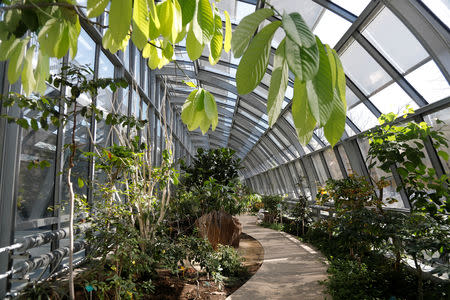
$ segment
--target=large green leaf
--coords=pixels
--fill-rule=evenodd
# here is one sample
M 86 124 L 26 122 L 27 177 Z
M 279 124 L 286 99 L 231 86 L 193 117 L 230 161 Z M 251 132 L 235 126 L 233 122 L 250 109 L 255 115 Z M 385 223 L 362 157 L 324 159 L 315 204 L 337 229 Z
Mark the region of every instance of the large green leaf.
M 230 17 L 227 11 L 224 11 L 225 19 L 225 31 L 224 48 L 225 52 L 229 52 L 231 48 L 232 30 L 231 24 Z
M 46 55 L 50 57 L 55 56 L 55 46 L 59 39 L 60 30 L 60 26 L 61 20 L 54 18 L 50 18 L 45 24 L 40 31 L 38 35 L 38 39 L 40 46 L 40 50 Z
M 213 96 L 209 93 L 210 92 L 205 91 L 204 102 L 204 106 L 207 117 L 211 120 L 218 118 L 218 113 L 216 103 Z
M 340 99 L 344 101 L 346 107 L 346 95 L 345 97 L 346 91 L 346 80 L 345 75 L 342 64 L 339 57 L 334 49 L 331 49 L 332 53 L 334 57 L 334 60 L 336 64 L 336 83 L 335 85 L 338 91 Z
M 70 41 L 69 34 L 69 27 L 65 21 L 59 23 L 59 31 L 58 38 L 55 45 L 54 46 L 54 56 L 58 58 L 62 58 L 67 52 L 69 48 L 69 39 Z
M 309 28 L 299 13 L 296 12 L 288 14 L 285 13 L 282 18 L 283 26 L 285 30 L 287 36 L 299 46 L 309 48 L 316 44 L 314 35 Z
M 312 112 L 321 126 L 325 125 L 330 117 L 333 107 L 334 90 L 335 80 L 333 76 L 332 68 L 335 68 L 334 57 L 331 62 L 329 58 L 334 56 L 328 56 L 325 47 L 317 37 L 317 41 L 320 57 L 319 70 L 316 76 L 312 80 L 312 87 L 307 85 L 311 109 L 312 107 Z M 317 103 L 311 103 L 311 100 L 316 98 L 313 95 L 313 93 L 317 93 Z M 318 109 L 313 109 L 317 106 Z
M 269 120 L 269 126 L 273 126 L 280 114 L 287 86 L 289 77 L 289 68 L 286 60 L 285 51 L 285 39 L 283 39 L 275 53 L 272 73 L 269 90 L 268 96 L 267 107 L 267 112 Z
M 345 91 L 346 85 L 345 80 L 345 76 L 342 65 L 340 61 L 339 57 L 336 52 L 327 45 L 326 46 L 328 55 L 332 54 L 333 58 L 329 61 L 333 61 L 335 66 L 335 76 L 335 81 L 333 103 L 333 110 L 329 119 L 324 127 L 324 132 L 325 136 L 332 147 L 339 141 L 343 134 L 345 130 L 346 115 L 347 103 L 346 105 Z
M 38 60 L 35 71 L 36 85 L 36 91 L 40 93 L 42 95 L 45 93 L 46 89 L 46 79 L 48 78 L 49 74 L 49 57 L 44 55 L 41 51 L 39 51 Z
M 81 28 L 78 17 L 77 16 L 75 24 L 68 23 L 69 44 L 70 55 L 72 59 L 75 59 L 78 49 L 78 38 L 80 34 Z
M 314 44 L 309 47 L 302 47 L 297 44 L 290 38 L 286 36 L 286 56 L 288 64 L 291 70 L 300 80 L 305 81 L 312 79 L 317 73 L 319 68 L 319 53 L 317 45 L 318 44 Z
M 200 128 L 203 135 L 208 131 L 211 123 L 209 119 L 207 117 L 203 117 L 203 118 L 200 124 Z
M 199 43 L 204 44 L 203 39 L 203 34 L 202 29 L 199 24 L 198 21 L 198 10 L 199 0 L 192 0 L 196 2 L 196 8 L 193 19 L 190 26 L 192 26 L 192 30 L 196 38 Z
M 191 22 L 195 14 L 196 6 L 197 5 L 195 0 L 178 0 L 179 3 L 181 7 L 182 13 L 182 22 L 183 26 L 185 26 L 190 22 Z
M 339 141 L 343 134 L 345 129 L 346 115 L 346 104 L 340 98 L 336 88 L 334 95 L 333 104 L 333 109 L 330 117 L 324 127 L 324 134 L 328 141 L 332 147 Z
M 170 37 L 168 38 L 170 39 L 172 43 L 176 43 L 178 39 L 178 36 L 183 33 L 182 16 L 182 11 L 180 5 L 177 0 L 173 0 L 173 19 Z
M 29 38 L 24 38 L 15 46 L 9 58 L 8 73 L 8 79 L 10 83 L 11 84 L 15 83 L 21 75 L 23 64 L 25 54 L 26 46 L 29 41 Z
M 204 109 L 204 96 L 205 94 L 203 89 L 200 89 L 197 93 L 194 100 L 194 110 L 195 110 L 193 118 L 191 122 L 188 126 L 188 130 L 192 131 L 198 128 L 205 118 L 207 118 L 206 113 Z
M 150 20 L 148 5 L 147 0 L 134 0 L 133 14 L 132 17 L 133 25 L 132 40 L 133 42 L 139 50 L 142 50 L 147 43 L 149 38 Z
M 191 23 L 189 32 L 188 33 L 186 41 L 186 48 L 189 58 L 193 61 L 197 59 L 201 56 L 203 51 L 204 45 L 198 41 L 193 31 L 193 24 Z
M 211 40 L 209 46 L 210 50 L 209 61 L 211 65 L 215 65 L 219 60 L 221 56 L 223 44 L 223 32 L 222 21 L 220 16 L 217 11 L 214 17 L 214 26 L 215 26 L 213 38 Z
M 231 47 L 235 58 L 238 58 L 242 56 L 260 23 L 267 18 L 274 15 L 273 9 L 264 8 L 257 10 L 253 13 L 243 18 L 233 33 L 231 41 Z
M 209 92 L 205 90 L 205 111 L 207 115 L 207 116 L 211 122 L 212 126 L 212 127 L 213 132 L 218 124 L 218 114 L 217 105 L 214 96 Z
M 116 42 L 112 37 L 111 30 L 112 29 L 108 28 L 104 35 L 102 40 L 102 44 L 104 48 L 109 50 L 112 54 L 120 50 L 124 51 L 125 50 L 129 40 L 129 35 L 126 36 L 124 40 Z
M 87 14 L 88 18 L 93 18 L 97 17 L 102 13 L 104 12 L 110 0 L 87 0 Z
M 312 136 L 315 127 L 317 122 L 310 110 L 307 91 L 305 83 L 296 78 L 294 82 L 294 94 L 292 100 L 292 114 L 294 122 L 300 143 L 304 145 L 308 144 Z
M 271 42 L 274 34 L 281 24 L 281 21 L 277 21 L 271 23 L 263 28 L 255 37 L 251 42 L 249 46 L 241 60 L 237 69 L 236 76 L 237 89 L 240 94 L 246 94 L 252 91 L 260 82 L 266 70 L 268 64 L 271 47 Z
M 186 100 L 182 108 L 181 118 L 184 124 L 188 125 L 192 123 L 195 112 L 194 104 L 194 100 L 196 96 L 198 90 L 193 90 L 189 95 Z
M 20 42 L 21 41 L 14 36 L 11 36 L 11 38 L 7 40 L 3 40 L 0 44 L 0 61 L 3 61 L 8 59 L 14 51 L 15 48 Z
M 211 8 L 211 6 L 208 0 L 198 0 L 197 15 L 197 21 L 202 31 L 203 38 L 202 39 L 203 42 L 210 42 L 213 37 L 214 33 L 214 19 L 213 12 Z
M 21 80 L 23 88 L 25 95 L 29 95 L 34 91 L 36 86 L 36 82 L 35 77 L 33 71 L 33 64 L 32 62 L 35 51 L 36 46 L 34 45 L 27 50 L 27 55 L 26 53 L 22 74 L 22 80 Z
M 173 19 L 173 10 L 174 6 L 173 5 L 172 0 L 167 0 L 165 1 L 157 4 L 158 20 L 159 18 L 160 24 L 160 32 L 163 37 L 169 38 L 171 34 Z
M 152 39 L 156 39 L 160 34 L 160 23 L 159 18 L 157 13 L 157 9 L 154 0 L 146 0 L 148 1 L 149 13 L 150 20 L 149 21 L 149 38 Z
M 144 48 L 144 53 L 145 51 L 147 56 L 147 50 L 148 52 L 148 64 L 149 68 L 153 70 L 157 68 L 160 62 L 160 59 L 157 51 L 161 49 L 158 49 L 152 45 L 148 45 L 148 47 Z M 155 43 L 155 41 L 152 42 Z
M 132 15 L 132 0 L 111 0 L 110 12 L 109 17 L 109 28 L 111 31 L 111 36 L 112 40 L 116 43 L 120 43 L 125 40 L 130 28 L 130 24 Z

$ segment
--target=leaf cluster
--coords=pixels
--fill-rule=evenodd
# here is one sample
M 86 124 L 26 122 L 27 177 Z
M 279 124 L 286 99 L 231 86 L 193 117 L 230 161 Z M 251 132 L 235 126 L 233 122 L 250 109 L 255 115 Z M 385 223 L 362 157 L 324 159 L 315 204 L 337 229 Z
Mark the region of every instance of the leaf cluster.
M 389 174 L 392 173 L 391 167 L 395 167 L 402 180 L 402 184 L 398 186 L 397 190 L 404 189 L 412 205 L 414 210 L 426 211 L 432 215 L 450 212 L 450 192 L 448 182 L 448 175 L 437 176 L 434 168 L 426 166 L 425 145 L 430 140 L 438 155 L 444 160 L 448 160 L 448 154 L 443 149 L 448 146 L 448 142 L 443 132 L 438 128 L 434 128 L 425 122 L 417 122 L 413 121 L 398 124 L 402 119 L 395 114 L 391 113 L 378 118 L 381 125 L 370 131 L 367 135 L 369 139 L 370 147 L 368 153 L 369 168 L 377 167 Z M 443 122 L 438 120 L 437 124 L 443 124 Z M 409 113 L 414 113 L 410 108 Z
M 333 147 L 344 133 L 346 111 L 345 88 L 345 75 L 338 55 L 329 45 L 323 44 L 318 37 L 313 34 L 299 13 L 281 14 L 272 7 L 260 9 L 242 19 L 239 25 L 233 34 L 231 45 L 235 58 L 242 56 L 236 74 L 237 91 L 241 94 L 248 94 L 258 86 L 266 72 L 271 52 L 272 40 L 276 32 L 281 30 L 285 35 L 275 52 L 267 103 L 267 112 L 269 119 L 269 125 L 273 126 L 281 112 L 288 84 L 293 81 L 294 93 L 292 100 L 292 113 L 299 140 L 304 145 L 308 143 L 316 126 L 324 128 L 325 136 Z M 255 32 L 263 21 L 274 16 L 279 17 L 274 21 L 270 21 L 254 36 Z M 289 71 L 296 75 L 294 80 L 289 79 Z
M 51 126 L 57 127 L 67 125 L 69 121 L 73 120 L 75 115 L 79 115 L 84 118 L 88 119 L 94 116 L 98 122 L 104 120 L 107 125 L 114 125 L 129 126 L 138 130 L 143 128 L 147 121 L 143 120 L 139 120 L 132 116 L 131 117 L 115 113 L 111 113 L 105 114 L 103 110 L 97 107 L 92 99 L 97 96 L 99 89 L 109 88 L 114 92 L 120 87 L 127 87 L 127 82 L 123 79 L 113 79 L 109 78 L 95 79 L 91 79 L 93 71 L 87 67 L 72 65 L 68 65 L 61 68 L 61 73 L 50 76 L 47 82 L 57 88 L 64 86 L 69 89 L 70 94 L 66 96 L 62 95 L 50 96 L 46 96 L 34 95 L 28 96 L 12 92 L 8 95 L 2 97 L 2 102 L 4 107 L 11 107 L 15 105 L 22 109 L 28 109 L 38 112 L 37 117 L 13 117 L 6 114 L 0 116 L 7 119 L 8 123 L 15 123 L 25 129 L 31 129 L 36 131 L 40 129 L 49 130 Z M 77 100 L 83 95 L 85 96 L 90 95 L 90 103 L 84 104 Z M 67 112 L 59 110 L 65 105 L 70 108 Z

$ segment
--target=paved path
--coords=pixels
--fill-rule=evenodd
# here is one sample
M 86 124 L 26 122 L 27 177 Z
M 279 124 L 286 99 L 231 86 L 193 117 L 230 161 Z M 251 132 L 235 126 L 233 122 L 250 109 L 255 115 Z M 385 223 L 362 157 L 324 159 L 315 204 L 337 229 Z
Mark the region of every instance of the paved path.
M 246 299 L 244 300 L 263 299 L 294 299 L 298 300 L 309 299 L 325 299 L 324 287 L 317 282 L 326 279 L 326 267 L 323 256 L 305 244 L 300 242 L 292 236 L 288 234 L 265 228 L 256 225 L 256 217 L 250 216 L 240 216 L 239 218 L 243 226 L 243 232 L 258 240 L 264 248 L 264 261 L 262 265 L 255 275 L 240 288 L 227 298 L 231 300 Z

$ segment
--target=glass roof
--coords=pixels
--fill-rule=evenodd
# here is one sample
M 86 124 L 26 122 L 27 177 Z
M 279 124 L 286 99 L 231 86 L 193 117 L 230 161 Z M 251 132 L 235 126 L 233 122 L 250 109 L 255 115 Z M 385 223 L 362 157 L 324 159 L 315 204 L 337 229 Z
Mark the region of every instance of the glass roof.
M 385 4 L 367 0 L 336 0 L 332 1 L 302 0 L 291 1 L 281 0 L 272 0 L 269 2 L 281 12 L 300 12 L 306 22 L 323 41 L 335 47 L 341 58 L 348 81 L 346 90 L 348 111 L 345 139 L 368 129 L 378 124 L 377 117 L 380 113 L 401 112 L 408 104 L 416 109 L 420 106 L 411 95 L 416 94 L 430 104 L 450 96 L 450 86 L 438 65 L 413 32 Z M 171 63 L 156 73 L 167 78 L 170 100 L 180 112 L 184 101 L 192 89 L 184 84 L 182 80 L 190 80 L 209 91 L 215 96 L 219 113 L 219 123 L 215 132 L 209 132 L 203 136 L 199 130 L 190 133 L 194 147 L 230 147 L 235 149 L 238 156 L 244 160 L 244 165 L 253 167 L 242 171 L 243 176 L 253 176 L 312 152 L 329 146 L 322 130 L 316 130 L 311 142 L 306 146 L 301 146 L 297 139 L 290 109 L 290 100 L 293 96 L 292 79 L 286 93 L 280 118 L 273 127 L 269 129 L 266 106 L 272 66 L 270 65 L 259 86 L 249 95 L 238 95 L 236 88 L 235 77 L 239 59 L 234 58 L 232 54 L 223 52 L 220 61 L 212 67 L 208 60 L 209 51 L 206 46 L 201 58 L 193 63 L 189 61 L 183 42 L 175 49 L 176 63 Z M 227 10 L 235 27 L 244 16 L 256 10 L 256 0 L 223 0 L 215 3 L 220 11 Z M 429 8 L 443 24 L 449 25 L 449 4 L 443 0 L 421 1 Z M 276 32 L 272 45 L 275 48 L 284 36 L 280 32 Z M 369 48 L 361 39 L 368 40 Z

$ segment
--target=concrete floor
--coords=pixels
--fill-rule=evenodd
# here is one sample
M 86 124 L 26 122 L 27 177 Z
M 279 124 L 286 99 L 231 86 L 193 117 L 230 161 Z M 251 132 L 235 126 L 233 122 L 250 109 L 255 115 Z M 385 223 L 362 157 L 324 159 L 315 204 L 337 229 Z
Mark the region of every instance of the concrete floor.
M 256 217 L 252 216 L 240 216 L 239 218 L 243 226 L 243 232 L 258 240 L 264 248 L 264 261 L 262 265 L 255 275 L 234 293 L 227 298 L 231 300 L 246 299 L 244 300 L 263 299 L 297 299 L 331 299 L 324 294 L 324 287 L 317 281 L 327 279 L 326 271 L 327 267 L 324 262 L 325 260 L 322 255 L 307 245 L 299 241 L 292 236 L 284 233 L 261 227 L 256 225 Z

